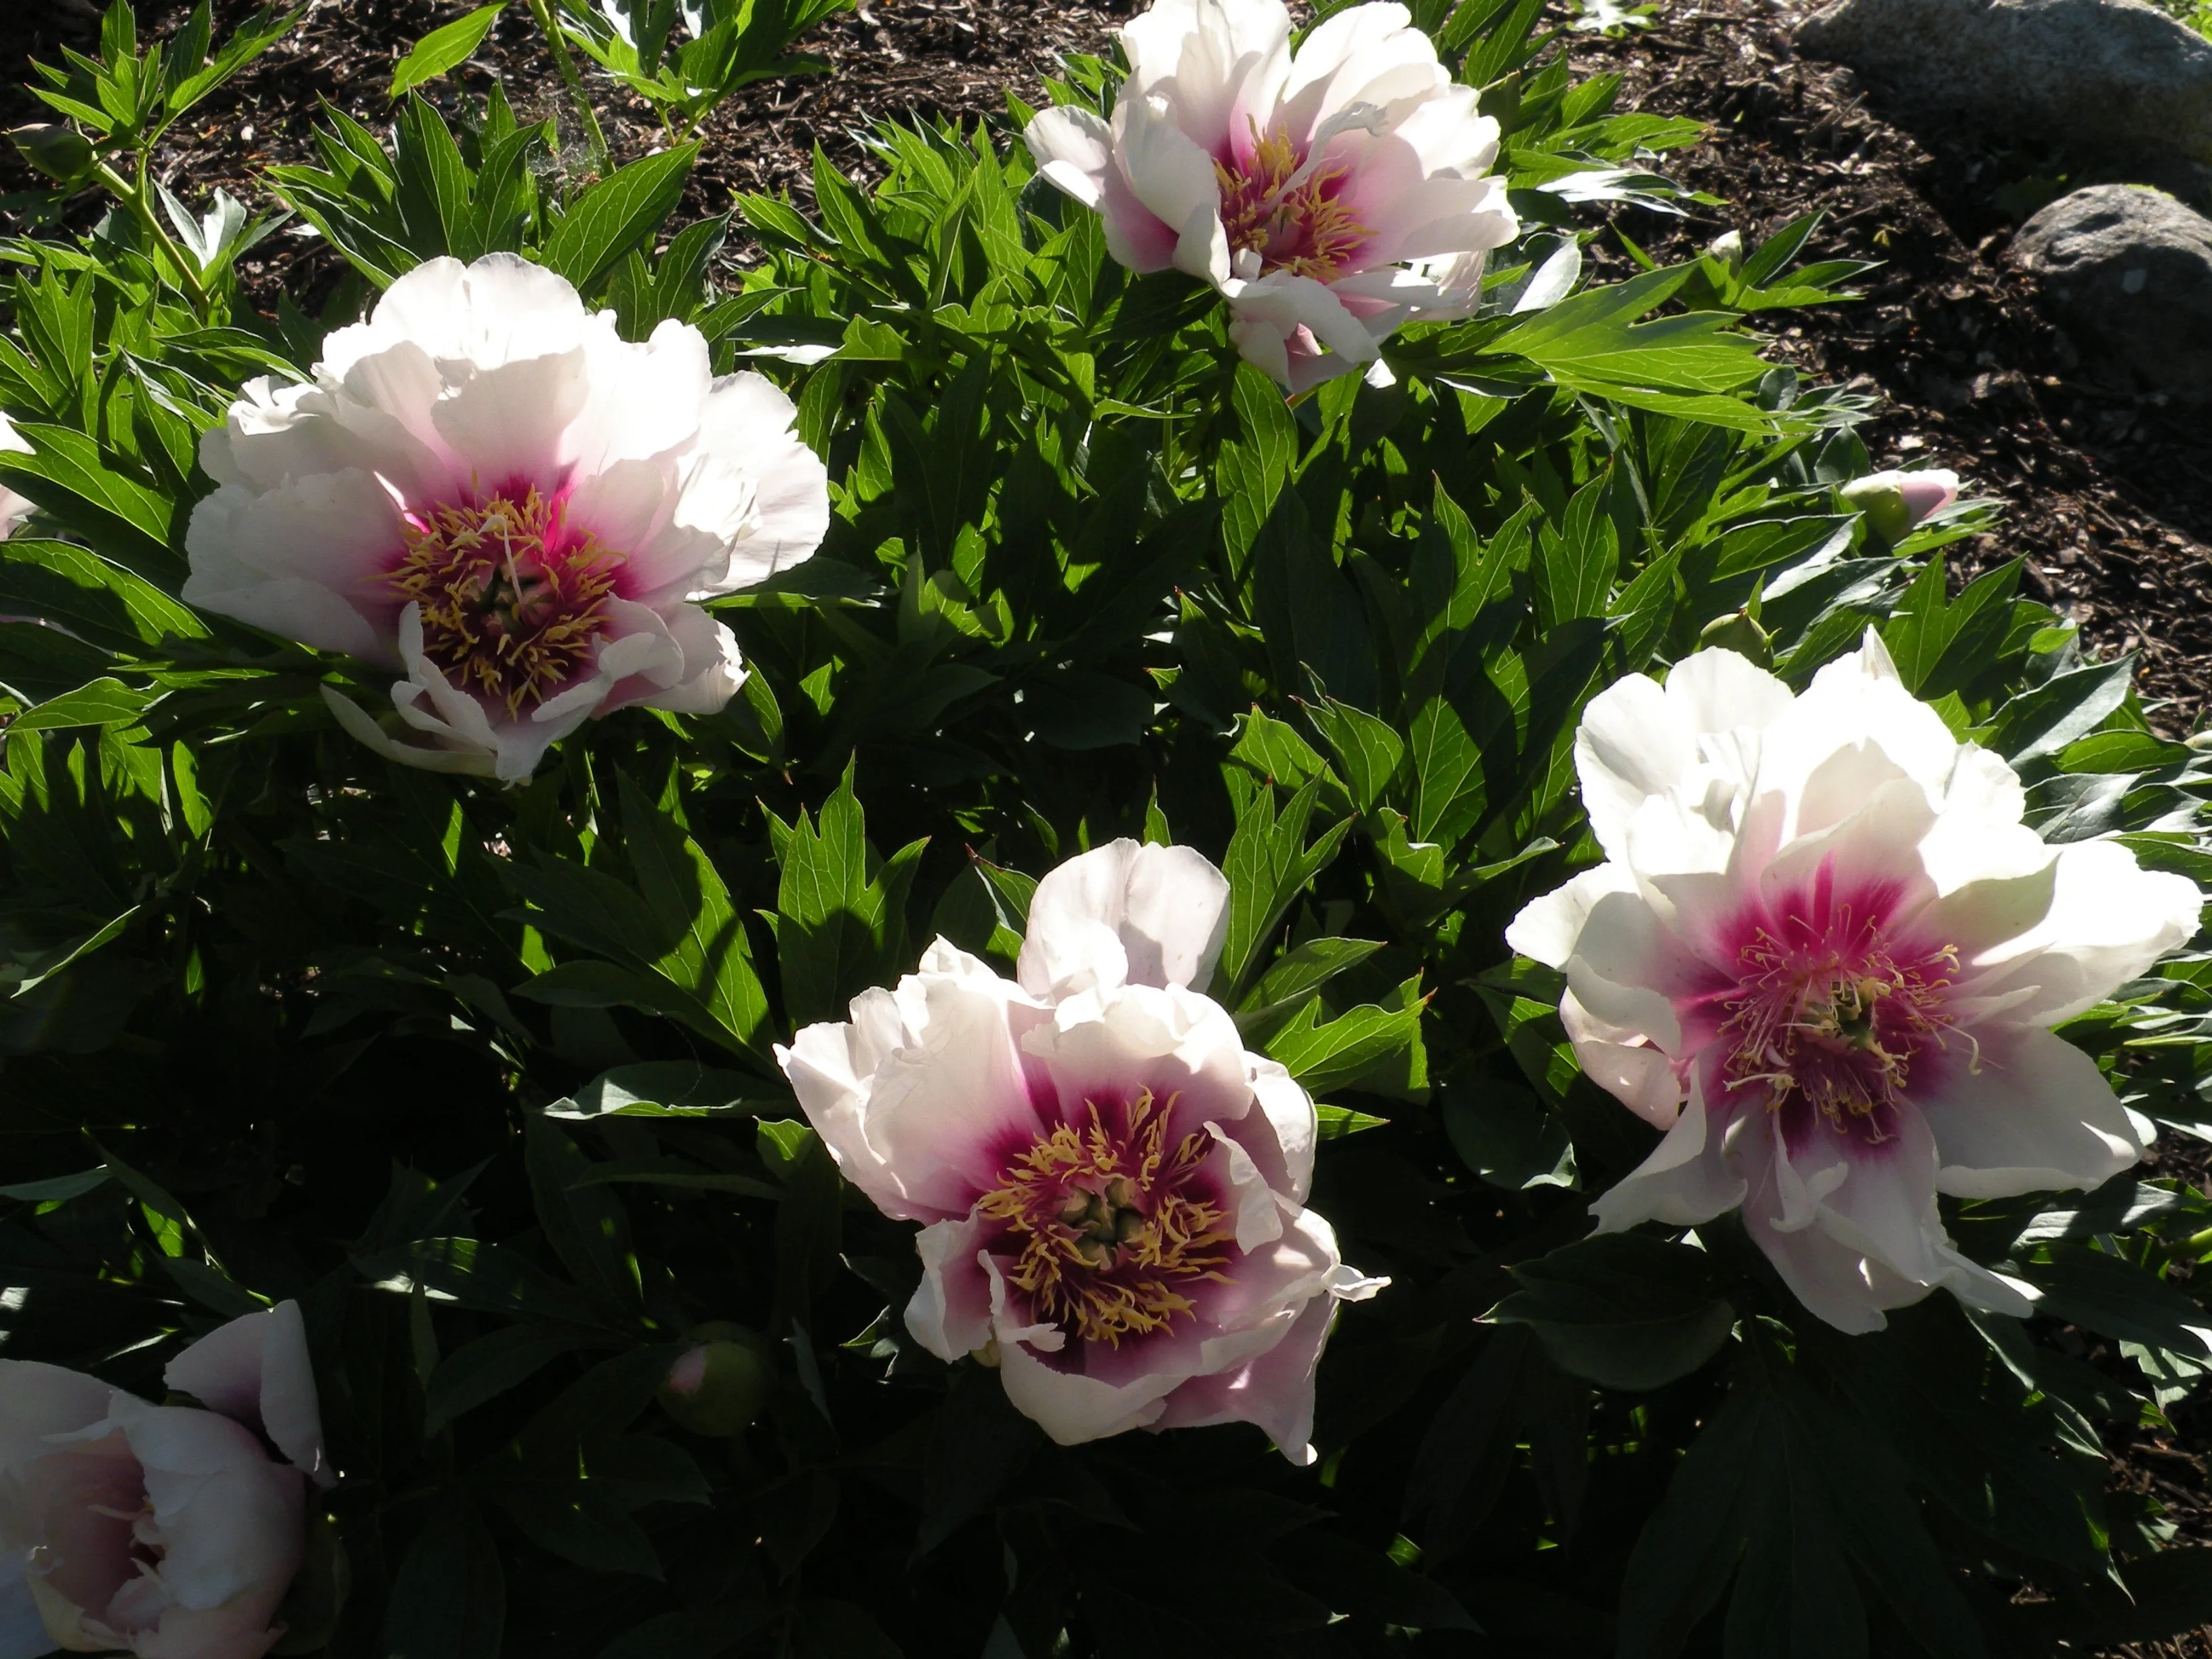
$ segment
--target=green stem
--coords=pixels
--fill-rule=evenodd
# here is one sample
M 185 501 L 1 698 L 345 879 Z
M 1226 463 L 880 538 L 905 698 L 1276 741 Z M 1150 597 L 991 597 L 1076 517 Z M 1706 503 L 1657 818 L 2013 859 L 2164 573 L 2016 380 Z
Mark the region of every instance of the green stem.
M 211 321 L 210 296 L 191 256 L 176 243 L 153 210 L 147 191 L 148 156 L 142 151 L 137 160 L 138 181 L 135 185 L 104 160 L 98 163 L 98 178 L 137 220 L 178 271 L 182 287 L 201 321 Z
M 528 0 L 529 8 L 545 37 L 558 74 L 574 106 L 590 149 L 594 173 L 602 179 L 611 173 L 611 157 L 605 137 L 587 96 L 562 32 L 549 11 L 547 0 Z

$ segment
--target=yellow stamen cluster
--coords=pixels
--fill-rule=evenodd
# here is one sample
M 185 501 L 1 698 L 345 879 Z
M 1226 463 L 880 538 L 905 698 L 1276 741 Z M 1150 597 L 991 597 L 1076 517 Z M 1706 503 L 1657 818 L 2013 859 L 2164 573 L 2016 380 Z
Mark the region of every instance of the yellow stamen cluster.
M 1226 1246 L 1235 1236 L 1219 1206 L 1182 1190 L 1211 1152 L 1211 1137 L 1195 1132 L 1169 1151 L 1164 1143 L 1175 1098 L 1159 1103 L 1147 1090 L 1130 1108 L 1126 1136 L 1109 1133 L 1094 1103 L 1087 1130 L 1063 1123 L 1015 1158 L 1002 1177 L 1004 1184 L 979 1200 L 981 1214 L 1003 1222 L 1021 1246 L 1006 1277 L 1030 1297 L 1038 1319 L 1069 1328 L 1079 1338 L 1117 1346 L 1123 1338 L 1158 1332 L 1195 1310 L 1179 1286 L 1206 1279 L 1228 1283 Z
M 556 693 L 588 664 L 623 556 L 604 550 L 590 534 L 566 532 L 557 507 L 532 486 L 520 501 L 495 494 L 476 504 L 444 506 L 404 526 L 405 556 L 386 579 L 396 594 L 421 606 L 425 653 L 467 689 L 499 700 L 512 719 Z
M 1224 226 L 1231 250 L 1258 253 L 1263 275 L 1279 270 L 1325 283 L 1333 280 L 1355 256 L 1370 232 L 1334 190 L 1348 170 L 1343 162 L 1325 163 L 1299 179 L 1301 161 L 1289 137 L 1279 129 L 1263 135 L 1252 122 L 1253 154 L 1246 170 L 1236 171 L 1219 161 L 1215 163 Z

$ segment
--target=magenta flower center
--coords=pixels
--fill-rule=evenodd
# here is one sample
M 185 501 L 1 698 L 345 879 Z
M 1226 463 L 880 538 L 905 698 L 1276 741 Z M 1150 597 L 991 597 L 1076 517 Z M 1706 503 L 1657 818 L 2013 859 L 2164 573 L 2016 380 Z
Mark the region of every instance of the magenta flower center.
M 587 664 L 607 619 L 607 605 L 624 558 L 566 524 L 560 502 L 546 499 L 533 484 L 520 495 L 497 492 L 477 502 L 439 506 L 427 514 L 408 514 L 403 530 L 406 553 L 386 579 L 400 599 L 421 605 L 424 654 L 463 686 L 503 703 L 510 719 L 552 696 Z
M 1028 1297 L 1034 1316 L 1084 1340 L 1116 1346 L 1125 1338 L 1152 1334 L 1196 1314 L 1190 1292 L 1201 1279 L 1224 1282 L 1235 1231 L 1202 1172 L 1213 1143 L 1202 1130 L 1167 1145 L 1175 1099 L 1158 1103 L 1147 1090 L 1122 1114 L 1104 1114 L 1091 1102 L 1087 1126 L 1062 1123 L 1010 1160 L 999 1186 L 978 1200 L 978 1213 L 1002 1224 L 1003 1231 L 989 1246 L 1008 1284 Z
M 1723 997 L 1723 1086 L 1729 1091 L 1764 1089 L 1764 1104 L 1795 1136 L 1823 1125 L 1873 1145 L 1892 1139 L 1897 1114 L 1930 1048 L 1942 1049 L 1954 1026 L 1944 1004 L 1958 964 L 1954 948 L 1918 952 L 1897 947 L 1875 921 L 1855 925 L 1846 905 L 1824 927 L 1791 915 L 1772 929 L 1760 925 L 1738 957 L 1738 986 Z
M 1328 283 L 1352 264 L 1370 233 L 1343 195 L 1350 169 L 1343 162 L 1306 163 L 1287 135 L 1278 130 L 1262 137 L 1253 121 L 1249 159 L 1240 159 L 1232 149 L 1227 159 L 1216 161 L 1221 216 L 1231 252 L 1256 253 L 1262 275 L 1279 270 Z

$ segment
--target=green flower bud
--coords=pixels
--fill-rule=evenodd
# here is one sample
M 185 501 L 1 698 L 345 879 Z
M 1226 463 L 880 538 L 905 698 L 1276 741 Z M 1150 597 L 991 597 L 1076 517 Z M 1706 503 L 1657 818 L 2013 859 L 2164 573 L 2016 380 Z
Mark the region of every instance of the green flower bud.
M 1771 635 L 1745 611 L 1739 611 L 1717 618 L 1703 628 L 1699 638 L 1699 648 L 1724 648 L 1735 652 L 1759 668 L 1771 669 L 1772 665 Z
M 743 1334 L 738 1340 L 721 1336 L 697 1344 L 675 1361 L 657 1395 L 664 1409 L 682 1428 L 702 1436 L 723 1437 L 738 1434 L 760 1414 L 776 1384 L 775 1372 L 769 1358 L 762 1351 L 766 1340 L 732 1325 L 724 1328 Z

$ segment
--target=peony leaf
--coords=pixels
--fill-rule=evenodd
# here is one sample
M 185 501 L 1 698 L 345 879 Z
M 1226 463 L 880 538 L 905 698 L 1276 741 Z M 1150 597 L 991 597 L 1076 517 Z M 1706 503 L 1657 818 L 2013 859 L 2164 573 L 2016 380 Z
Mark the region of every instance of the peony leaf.
M 397 65 L 387 95 L 393 100 L 464 64 L 478 49 L 504 7 L 507 0 L 496 0 L 422 36 Z

